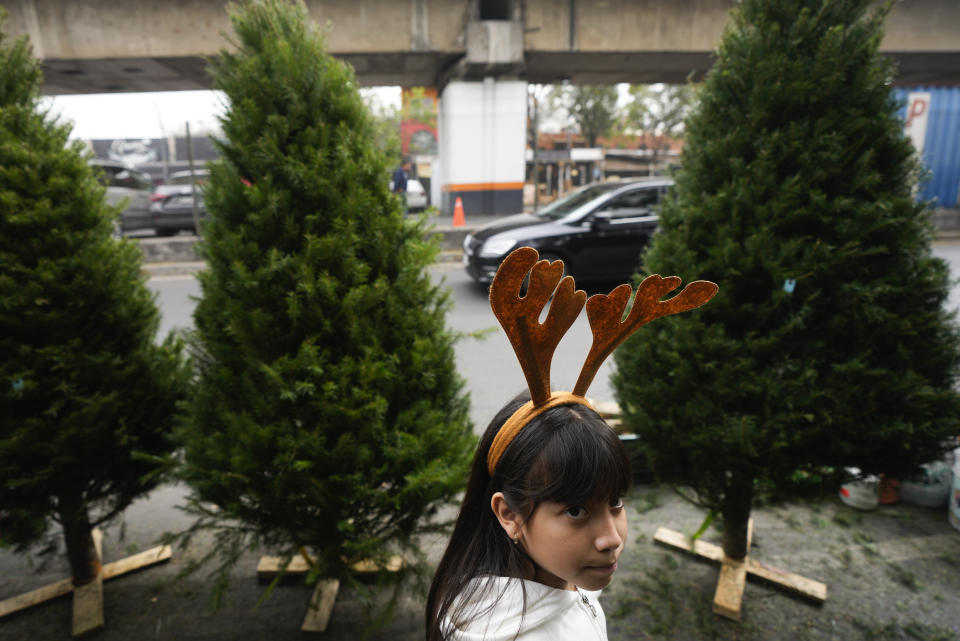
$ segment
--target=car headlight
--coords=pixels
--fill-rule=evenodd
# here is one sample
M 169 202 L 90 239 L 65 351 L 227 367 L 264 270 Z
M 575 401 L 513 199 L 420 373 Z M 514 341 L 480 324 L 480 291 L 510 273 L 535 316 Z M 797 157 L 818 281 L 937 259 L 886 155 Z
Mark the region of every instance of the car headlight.
M 484 243 L 479 253 L 481 257 L 499 257 L 508 253 L 517 243 L 516 239 L 508 238 L 492 238 Z

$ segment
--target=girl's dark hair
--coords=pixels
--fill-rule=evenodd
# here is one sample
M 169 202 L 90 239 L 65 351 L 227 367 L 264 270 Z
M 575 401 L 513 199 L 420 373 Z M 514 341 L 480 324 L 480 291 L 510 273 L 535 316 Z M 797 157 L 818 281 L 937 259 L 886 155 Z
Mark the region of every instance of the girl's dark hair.
M 523 428 L 503 454 L 491 479 L 487 469 L 487 453 L 496 434 L 509 417 L 531 397 L 525 392 L 507 403 L 493 419 L 480 440 L 459 514 L 446 550 L 439 564 L 428 595 L 426 610 L 426 641 L 444 641 L 442 623 L 458 600 L 468 600 L 485 587 L 470 583 L 472 579 L 483 576 L 522 578 L 532 562 L 519 545 L 513 545 L 491 509 L 492 494 L 502 491 L 510 509 L 528 518 L 540 502 L 549 501 L 569 505 L 582 505 L 596 499 L 611 500 L 624 495 L 629 488 L 632 477 L 629 458 L 618 437 L 597 413 L 584 405 L 563 405 L 546 410 Z M 457 613 L 456 622 L 461 624 L 482 616 L 488 612 Z

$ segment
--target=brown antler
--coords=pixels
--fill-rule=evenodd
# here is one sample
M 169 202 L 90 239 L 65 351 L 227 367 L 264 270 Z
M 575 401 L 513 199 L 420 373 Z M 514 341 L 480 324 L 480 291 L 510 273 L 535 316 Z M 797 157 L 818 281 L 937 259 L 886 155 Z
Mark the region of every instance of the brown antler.
M 515 250 L 501 264 L 490 287 L 490 303 L 495 315 L 504 329 L 514 349 L 526 379 L 534 406 L 545 404 L 551 395 L 550 384 L 550 366 L 557 344 L 578 316 L 586 301 L 586 293 L 581 290 L 574 291 L 574 279 L 569 276 L 563 277 L 564 267 L 562 261 L 538 261 L 539 256 L 535 249 L 527 247 Z M 553 297 L 546 320 L 540 324 L 539 317 L 552 293 Z M 525 276 L 529 271 L 530 275 L 527 291 L 523 298 L 519 296 Z
M 619 344 L 641 326 L 657 318 L 697 308 L 710 300 L 718 292 L 718 285 L 709 281 L 695 281 L 689 284 L 677 295 L 665 301 L 659 299 L 679 286 L 682 280 L 676 276 L 664 278 L 658 275 L 651 275 L 641 282 L 627 319 L 621 320 L 632 291 L 631 285 L 621 284 L 608 295 L 593 295 L 586 304 L 587 314 L 594 338 L 591 348 L 572 393 L 580 396 L 584 396 L 600 366 Z

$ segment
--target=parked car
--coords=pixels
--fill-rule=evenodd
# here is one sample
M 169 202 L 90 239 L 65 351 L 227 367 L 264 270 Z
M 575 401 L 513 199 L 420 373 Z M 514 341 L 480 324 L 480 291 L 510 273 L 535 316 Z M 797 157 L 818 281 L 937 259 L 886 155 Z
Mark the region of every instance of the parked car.
M 171 174 L 165 183 L 156 187 L 152 195 L 149 209 L 151 225 L 159 236 L 169 236 L 184 230 L 196 233 L 193 210 L 194 189 L 191 185 L 191 177 L 196 185 L 196 196 L 197 216 L 201 219 L 206 215 L 202 187 L 209 178 L 209 172 L 206 168 L 193 171 L 182 171 Z
M 175 193 L 150 204 L 151 223 L 158 236 L 170 236 L 184 230 L 196 233 L 193 205 L 193 195 L 189 190 L 185 192 Z M 198 188 L 196 192 L 196 202 L 197 218 L 202 220 L 206 214 L 202 190 Z
M 428 205 L 428 196 L 421 182 L 417 179 L 408 179 L 407 184 L 407 191 L 406 195 L 407 203 L 407 211 L 421 211 L 426 209 Z M 393 190 L 393 182 L 391 179 L 389 186 L 391 193 Z
M 658 225 L 657 206 L 673 183 L 671 179 L 657 178 L 637 181 L 596 183 L 582 187 L 531 214 L 517 214 L 484 226 L 467 235 L 463 243 L 463 263 L 469 275 L 478 283 L 489 284 L 501 262 L 509 252 L 521 246 L 536 248 L 543 259 L 564 261 L 567 272 L 575 276 L 578 282 L 626 280 L 639 269 L 641 254 Z
M 95 159 L 90 159 L 87 164 L 100 169 L 99 179 L 106 187 L 106 200 L 111 206 L 124 205 L 116 226 L 117 236 L 120 232 L 151 228 L 152 224 L 149 211 L 151 188 L 151 181 L 148 175 L 123 162 Z
M 151 202 L 156 202 L 165 198 L 171 195 L 187 193 L 191 192 L 190 185 L 191 175 L 194 175 L 194 182 L 198 185 L 202 185 L 206 183 L 209 178 L 209 170 L 205 169 L 196 169 L 192 172 L 188 170 L 175 172 L 171 173 L 164 183 L 156 186 L 153 191 L 150 198 Z
M 422 211 L 426 209 L 428 205 L 428 198 L 422 183 L 417 179 L 409 179 L 407 183 L 407 211 Z

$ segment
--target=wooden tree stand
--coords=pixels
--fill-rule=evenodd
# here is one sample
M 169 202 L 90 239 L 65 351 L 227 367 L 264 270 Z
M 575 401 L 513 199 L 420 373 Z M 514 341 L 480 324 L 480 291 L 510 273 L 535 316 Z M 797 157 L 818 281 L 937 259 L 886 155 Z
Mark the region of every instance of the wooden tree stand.
M 655 534 L 654 541 L 666 546 L 679 549 L 722 564 L 715 595 L 713 609 L 714 613 L 735 620 L 740 620 L 745 580 L 748 575 L 762 579 L 795 594 L 821 604 L 827 599 L 827 588 L 825 584 L 788 572 L 765 565 L 750 558 L 749 554 L 742 560 L 736 560 L 725 556 L 721 547 L 698 539 L 694 540 L 683 534 L 660 526 Z M 749 550 L 752 540 L 753 520 L 748 521 L 747 549 Z
M 103 603 L 103 582 L 133 571 L 168 561 L 172 555 L 171 546 L 159 546 L 131 556 L 102 566 L 101 571 L 93 581 L 82 586 L 75 587 L 71 578 L 64 579 L 32 591 L 0 602 L 0 618 L 69 593 L 73 592 L 73 611 L 72 636 L 77 637 L 97 631 L 104 627 Z M 98 559 L 102 559 L 102 532 L 95 527 L 92 534 Z
M 319 579 L 308 605 L 308 610 L 300 630 L 307 632 L 324 632 L 329 624 L 339 587 L 339 581 L 335 579 Z M 293 556 L 284 569 L 284 557 L 265 556 L 260 559 L 257 569 L 258 580 L 269 581 L 281 576 L 300 577 L 309 571 L 310 565 L 304 556 Z M 361 575 L 370 575 L 382 570 L 396 572 L 403 568 L 406 562 L 399 556 L 393 556 L 388 560 L 386 565 L 381 567 L 371 561 L 361 561 L 351 566 L 354 572 Z

